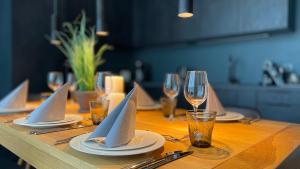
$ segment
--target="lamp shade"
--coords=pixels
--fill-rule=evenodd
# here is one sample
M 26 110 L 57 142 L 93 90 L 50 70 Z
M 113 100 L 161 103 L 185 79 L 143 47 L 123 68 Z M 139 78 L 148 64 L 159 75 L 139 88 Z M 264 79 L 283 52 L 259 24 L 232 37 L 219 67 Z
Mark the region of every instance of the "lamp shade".
M 96 0 L 96 34 L 99 36 L 108 36 L 109 34 L 107 24 L 107 20 L 105 8 L 106 8 L 106 0 Z
M 178 17 L 185 18 L 189 18 L 193 16 L 193 0 L 179 0 L 178 16 Z

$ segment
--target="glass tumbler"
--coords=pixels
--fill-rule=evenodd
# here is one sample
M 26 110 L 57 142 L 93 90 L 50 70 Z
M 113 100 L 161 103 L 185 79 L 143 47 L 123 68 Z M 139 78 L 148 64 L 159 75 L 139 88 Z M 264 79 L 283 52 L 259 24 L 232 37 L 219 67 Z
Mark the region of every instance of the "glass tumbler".
M 89 101 L 90 107 L 91 118 L 94 125 L 97 125 L 101 123 L 107 115 L 108 107 L 108 101 L 102 100 L 101 101 L 97 100 L 98 101 L 90 101 L 90 103 Z
M 191 144 L 195 147 L 203 148 L 207 148 L 211 146 L 212 134 L 214 126 L 216 116 L 216 112 L 211 112 L 204 110 L 202 110 L 198 109 L 197 112 L 193 111 L 194 110 L 187 111 L 186 116 L 187 116 L 189 131 L 189 135 Z

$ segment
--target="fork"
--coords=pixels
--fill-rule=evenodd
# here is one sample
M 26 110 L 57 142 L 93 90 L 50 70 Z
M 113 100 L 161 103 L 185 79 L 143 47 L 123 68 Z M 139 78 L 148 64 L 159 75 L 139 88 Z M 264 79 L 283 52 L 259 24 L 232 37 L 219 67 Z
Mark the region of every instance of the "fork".
M 188 137 L 190 136 L 188 135 L 184 135 L 183 137 L 179 138 L 173 137 L 175 136 L 167 135 L 162 135 L 166 140 L 174 143 L 177 142 L 179 142 L 184 139 Z
M 80 134 L 65 138 L 65 139 L 56 140 L 56 143 L 55 141 L 54 145 L 58 145 L 67 143 L 73 139 L 74 138 L 80 135 L 87 134 L 85 133 L 81 134 Z

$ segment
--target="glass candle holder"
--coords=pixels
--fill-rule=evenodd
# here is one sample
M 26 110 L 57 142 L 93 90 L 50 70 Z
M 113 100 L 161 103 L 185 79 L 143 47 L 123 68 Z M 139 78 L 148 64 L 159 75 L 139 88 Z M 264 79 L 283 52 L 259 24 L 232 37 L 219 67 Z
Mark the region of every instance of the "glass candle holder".
M 91 118 L 94 125 L 97 125 L 101 123 L 107 115 L 108 107 L 108 101 L 103 99 L 104 100 L 91 101 L 89 102 L 90 106 L 90 108 Z
M 211 146 L 212 134 L 216 117 L 216 112 L 211 112 L 204 110 L 200 110 L 200 109 L 195 112 L 193 110 L 187 111 L 186 116 L 187 116 L 189 131 L 189 135 L 191 144 L 196 147 L 203 148 L 207 148 Z

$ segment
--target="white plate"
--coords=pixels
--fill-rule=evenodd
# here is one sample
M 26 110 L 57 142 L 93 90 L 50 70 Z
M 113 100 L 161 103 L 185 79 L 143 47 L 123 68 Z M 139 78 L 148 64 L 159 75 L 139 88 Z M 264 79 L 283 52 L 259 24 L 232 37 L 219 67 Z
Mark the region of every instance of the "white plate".
M 150 146 L 156 143 L 157 139 L 156 134 L 153 134 L 153 132 L 141 130 L 136 130 L 135 133 L 135 137 L 127 144 L 123 146 L 110 148 L 105 146 L 103 143 L 90 141 L 85 141 L 88 137 L 90 134 L 91 133 L 85 134 L 81 137 L 86 138 L 80 141 L 82 145 L 92 149 L 100 150 L 113 151 L 130 150 L 142 148 Z
M 146 110 L 154 110 L 161 109 L 161 104 L 157 103 L 156 104 L 147 106 L 137 106 L 137 110 L 141 111 Z
M 26 112 L 30 112 L 34 110 L 36 108 L 32 107 L 27 107 L 23 108 L 19 108 L 7 109 L 0 108 L 0 114 L 8 114 L 15 113 Z
M 241 114 L 237 112 L 226 112 L 226 114 L 222 116 L 218 116 L 216 117 L 216 121 L 222 122 L 235 121 L 240 120 L 244 118 L 244 115 Z
M 26 117 L 20 118 L 13 121 L 13 123 L 18 125 L 30 127 L 37 128 L 48 128 L 60 126 L 68 125 L 76 123 L 84 119 L 79 115 L 73 115 L 67 114 L 69 115 L 66 115 L 64 122 L 58 123 L 48 123 L 50 122 L 42 123 L 28 123 Z M 71 119 L 73 120 L 70 120 Z
M 111 151 L 101 150 L 92 149 L 82 145 L 81 142 L 86 139 L 86 135 L 81 135 L 74 138 L 69 142 L 70 147 L 78 151 L 85 153 L 94 155 L 109 156 L 126 156 L 133 155 L 142 154 L 146 153 L 151 152 L 160 148 L 164 145 L 165 141 L 164 137 L 159 134 L 155 133 L 152 132 L 153 135 L 155 135 L 157 141 L 152 145 L 150 146 L 138 149 L 128 150 Z

